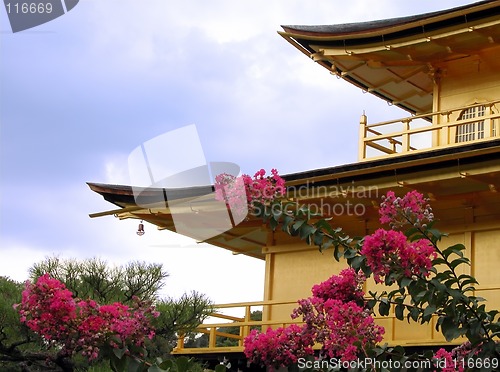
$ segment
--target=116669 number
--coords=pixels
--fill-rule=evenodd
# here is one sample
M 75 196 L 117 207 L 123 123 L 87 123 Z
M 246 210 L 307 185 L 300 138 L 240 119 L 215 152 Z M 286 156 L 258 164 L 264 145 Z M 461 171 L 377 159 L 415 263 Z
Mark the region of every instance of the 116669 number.
M 10 15 L 12 13 L 19 14 L 42 14 L 46 13 L 50 14 L 53 10 L 53 5 L 49 2 L 45 3 L 42 2 L 38 3 L 7 3 L 5 4 L 7 11 Z

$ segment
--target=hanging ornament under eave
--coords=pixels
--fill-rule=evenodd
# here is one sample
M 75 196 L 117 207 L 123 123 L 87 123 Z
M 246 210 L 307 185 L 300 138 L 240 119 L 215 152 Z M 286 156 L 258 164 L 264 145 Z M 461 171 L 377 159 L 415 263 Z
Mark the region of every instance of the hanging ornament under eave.
M 137 235 L 141 236 L 145 234 L 144 225 L 142 219 L 138 226 Z

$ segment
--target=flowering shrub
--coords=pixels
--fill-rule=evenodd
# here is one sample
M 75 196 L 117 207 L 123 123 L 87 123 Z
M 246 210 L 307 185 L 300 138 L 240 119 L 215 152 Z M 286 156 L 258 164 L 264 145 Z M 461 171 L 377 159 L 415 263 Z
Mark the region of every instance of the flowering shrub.
M 302 317 L 305 324 L 301 327 L 294 325 L 274 330 L 268 329 L 266 333 L 260 333 L 255 330 L 245 339 L 245 354 L 248 358 L 257 363 L 262 363 L 272 367 L 278 367 L 293 364 L 301 357 L 312 355 L 312 346 L 316 343 L 322 344 L 322 356 L 332 358 L 338 358 L 344 361 L 351 361 L 361 356 L 367 356 L 367 351 L 381 341 L 384 331 L 383 327 L 375 325 L 371 310 L 364 308 L 363 293 L 361 289 L 365 278 L 362 273 L 356 273 L 353 269 L 349 268 L 321 283 L 312 288 L 313 296 L 298 301 L 299 305 L 290 316 L 294 319 Z
M 79 352 L 90 360 L 96 359 L 105 344 L 115 348 L 123 347 L 130 344 L 137 346 L 143 346 L 146 337 L 153 338 L 154 331 L 150 324 L 150 316 L 158 316 L 153 307 L 143 302 L 136 301 L 134 309 L 120 303 L 106 305 L 99 305 L 93 300 L 79 300 L 72 297 L 72 293 L 59 281 L 46 274 L 38 278 L 36 283 L 26 282 L 25 289 L 22 294 L 22 302 L 18 306 L 21 322 L 25 323 L 30 329 L 41 336 L 52 345 L 60 347 L 63 355 L 72 355 Z
M 217 175 L 215 179 L 215 190 L 216 200 L 225 201 L 228 206 L 239 214 L 242 212 L 246 213 L 249 208 L 251 211 L 256 203 L 264 204 L 272 202 L 285 193 L 284 180 L 278 174 L 277 169 L 271 169 L 271 176 L 266 176 L 266 171 L 263 169 L 255 173 L 253 178 L 248 175 L 244 175 L 237 177 L 225 173 Z
M 76 304 L 71 293 L 62 283 L 48 275 L 44 275 L 35 283 L 26 282 L 25 289 L 22 293 L 22 301 L 20 309 L 20 321 L 28 326 L 33 331 L 39 334 L 49 342 L 52 342 L 66 337 L 71 332 L 71 328 L 70 324 L 76 320 Z
M 319 247 L 321 251 L 333 246 L 334 256 L 338 261 L 344 257 L 351 268 L 314 287 L 312 297 L 300 301 L 292 316 L 296 318 L 302 316 L 306 327 L 303 331 L 304 337 L 314 336 L 315 342 L 320 343 L 323 356 L 334 357 L 347 361 L 362 356 L 383 360 L 389 359 L 401 362 L 411 359 L 433 361 L 438 371 L 453 371 L 497 370 L 499 366 L 500 350 L 500 326 L 498 309 L 487 311 L 483 299 L 474 295 L 476 279 L 467 273 L 470 260 L 464 255 L 465 245 L 457 244 L 441 250 L 438 246 L 443 234 L 433 227 L 435 221 L 428 199 L 414 190 L 399 198 L 391 191 L 384 198 L 379 210 L 380 222 L 391 226 L 391 230 L 378 229 L 372 234 L 363 238 L 349 238 L 341 229 L 330 226 L 329 219 L 319 219 L 312 224 L 309 220 L 311 214 L 306 205 L 295 211 L 284 208 L 279 201 L 274 201 L 269 208 L 273 213 L 263 209 L 256 214 L 274 230 L 279 228 L 291 236 L 295 236 Z M 435 319 L 436 329 L 441 332 L 448 342 L 464 336 L 468 341 L 451 352 L 441 349 L 433 356 L 428 353 L 406 356 L 403 348 L 375 345 L 382 340 L 383 329 L 374 324 L 371 312 L 378 304 L 378 314 L 385 317 L 393 308 L 395 319 L 413 321 L 423 324 Z M 367 278 L 373 275 L 375 282 L 393 286 L 391 291 L 370 292 L 368 298 L 363 299 L 361 271 Z M 405 233 L 397 230 L 407 226 Z

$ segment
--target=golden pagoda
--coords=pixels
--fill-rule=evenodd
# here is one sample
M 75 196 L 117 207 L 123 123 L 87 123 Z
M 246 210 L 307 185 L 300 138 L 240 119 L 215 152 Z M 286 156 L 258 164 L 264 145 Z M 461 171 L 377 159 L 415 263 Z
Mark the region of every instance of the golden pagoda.
M 415 189 L 430 198 L 440 230 L 450 233 L 441 243 L 446 246 L 462 242 L 466 247 L 466 256 L 472 261 L 469 273 L 478 279 L 476 295 L 486 298 L 489 309 L 500 308 L 500 250 L 497 243 L 500 239 L 500 0 L 479 2 L 447 10 L 399 18 L 348 24 L 317 26 L 282 26 L 281 36 L 314 62 L 320 64 L 330 73 L 408 112 L 406 117 L 371 124 L 363 114 L 359 124 L 359 162 L 285 175 L 288 198 L 300 205 L 316 206 L 324 217 L 333 217 L 333 223 L 352 236 L 363 236 L 379 229 L 378 210 L 381 196 L 391 189 L 399 195 Z M 218 305 L 220 322 L 200 326 L 199 331 L 210 334 L 209 348 L 185 349 L 181 340 L 175 352 L 181 354 L 242 352 L 242 341 L 252 325 L 275 326 L 293 323 L 290 314 L 298 299 L 308 297 L 311 287 L 343 269 L 347 264 L 333 260 L 330 250 L 318 254 L 318 249 L 279 231 L 274 231 L 255 218 L 249 218 L 229 229 L 205 240 L 209 244 L 265 261 L 265 286 L 263 300 L 244 303 Z M 110 211 L 97 213 L 93 217 L 114 214 L 121 219 L 132 218 L 147 221 L 163 229 L 177 231 L 168 205 L 146 204 L 164 192 L 160 189 L 151 189 L 141 195 L 144 201 L 139 204 L 132 187 L 89 183 L 90 188 L 118 207 Z M 425 347 L 447 344 L 442 335 L 435 330 L 435 324 L 416 325 L 401 321 L 391 315 L 376 319 L 386 330 L 384 341 L 392 345 Z M 239 341 L 237 346 L 217 347 L 216 337 L 219 328 L 229 323 L 241 329 L 239 335 L 225 335 Z M 199 200 L 203 190 L 196 187 L 172 192 L 168 202 Z M 251 310 L 263 308 L 263 321 L 250 321 Z M 224 309 L 241 308 L 241 316 L 224 315 Z M 365 290 L 380 291 L 371 281 Z

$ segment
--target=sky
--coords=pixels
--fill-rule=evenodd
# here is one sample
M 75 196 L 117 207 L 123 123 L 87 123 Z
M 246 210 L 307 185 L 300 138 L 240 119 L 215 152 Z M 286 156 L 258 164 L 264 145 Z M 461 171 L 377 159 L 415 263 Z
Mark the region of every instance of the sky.
M 264 262 L 192 240 L 168 231 L 158 231 L 155 226 L 146 224 L 144 236 L 136 235 L 138 220 L 120 221 L 112 216 L 91 219 L 88 214 L 115 208 L 89 189 L 86 183 L 130 184 L 127 158 L 137 146 L 164 133 L 192 124 L 196 126 L 206 159 L 211 162 L 226 161 L 238 164 L 243 173 L 252 174 L 258 170 L 276 168 L 284 174 L 357 162 L 358 120 L 364 111 L 372 123 L 409 115 L 337 78 L 299 52 L 276 33 L 282 25 L 314 25 L 358 22 L 419 14 L 468 4 L 472 1 L 447 0 L 410 2 L 397 0 L 352 0 L 347 3 L 335 0 L 213 0 L 204 2 L 188 0 L 80 0 L 77 6 L 60 18 L 30 29 L 13 34 L 4 8 L 0 8 L 0 274 L 22 281 L 28 278 L 28 269 L 35 263 L 52 256 L 81 259 L 98 257 L 115 266 L 136 260 L 161 263 L 169 274 L 162 295 L 176 297 L 193 290 L 204 293 L 216 303 L 263 300 Z

